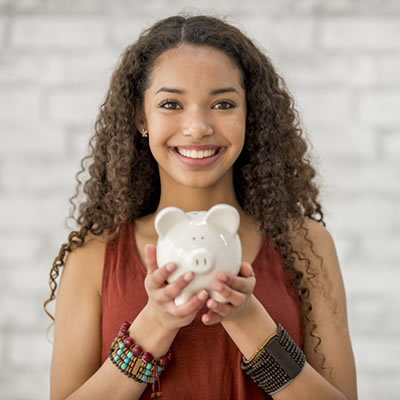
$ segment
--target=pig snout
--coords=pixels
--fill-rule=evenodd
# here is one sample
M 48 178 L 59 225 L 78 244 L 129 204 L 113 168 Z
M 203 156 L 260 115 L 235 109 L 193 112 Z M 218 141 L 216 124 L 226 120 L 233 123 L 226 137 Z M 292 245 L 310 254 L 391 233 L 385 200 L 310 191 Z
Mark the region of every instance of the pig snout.
M 203 273 L 207 272 L 212 269 L 215 265 L 215 260 L 213 254 L 208 250 L 203 248 L 199 248 L 193 250 L 190 255 L 190 266 L 192 271 L 196 273 Z

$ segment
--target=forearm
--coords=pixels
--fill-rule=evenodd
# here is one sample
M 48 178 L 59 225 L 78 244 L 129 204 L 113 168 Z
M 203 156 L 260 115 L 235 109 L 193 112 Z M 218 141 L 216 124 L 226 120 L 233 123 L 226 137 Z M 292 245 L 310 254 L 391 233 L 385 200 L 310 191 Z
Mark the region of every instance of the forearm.
M 119 400 L 130 399 L 139 399 L 146 388 L 147 384 L 137 382 L 123 374 L 108 358 L 92 377 L 85 382 L 82 386 L 67 398 L 69 400 L 75 400 L 93 398 L 100 399 L 114 399 Z M 154 357 L 158 359 L 166 354 L 178 332 L 178 330 L 169 331 L 164 329 L 155 322 L 155 319 L 149 316 L 144 309 L 133 322 L 129 330 L 129 335 L 146 351 L 151 353 Z
M 221 322 L 224 328 L 246 359 L 250 358 L 265 341 L 267 338 L 276 333 L 276 324 L 260 302 L 252 294 L 251 305 L 249 311 L 245 316 L 241 317 L 240 321 L 234 319 Z M 288 386 L 272 396 L 276 400 L 302 399 L 313 400 L 311 399 L 342 400 L 346 400 L 346 396 L 332 385 L 307 363 L 299 374 Z

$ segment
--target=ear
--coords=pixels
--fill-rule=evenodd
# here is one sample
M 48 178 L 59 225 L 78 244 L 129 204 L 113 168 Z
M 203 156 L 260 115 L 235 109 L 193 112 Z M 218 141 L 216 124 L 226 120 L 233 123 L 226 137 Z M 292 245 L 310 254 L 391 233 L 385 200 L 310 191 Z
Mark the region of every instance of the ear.
M 237 211 L 234 207 L 224 204 L 219 204 L 212 207 L 207 213 L 204 219 L 207 223 L 212 225 L 227 232 L 231 236 L 235 235 L 239 227 L 240 221 L 239 213 Z
M 181 209 L 174 207 L 168 207 L 161 210 L 157 215 L 155 219 L 155 228 L 160 238 L 165 237 L 170 229 L 174 226 L 180 223 L 187 222 L 189 218 Z

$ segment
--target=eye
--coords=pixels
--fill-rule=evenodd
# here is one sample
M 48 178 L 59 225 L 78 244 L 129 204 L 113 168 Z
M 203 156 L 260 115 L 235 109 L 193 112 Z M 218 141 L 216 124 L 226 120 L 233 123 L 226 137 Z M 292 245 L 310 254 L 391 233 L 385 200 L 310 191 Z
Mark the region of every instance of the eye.
M 177 109 L 176 106 L 181 106 L 176 102 L 172 100 L 168 99 L 163 101 L 159 104 L 160 109 L 161 108 L 162 108 L 170 110 L 175 110 Z
M 216 103 L 215 107 L 218 109 L 229 110 L 227 109 L 235 108 L 236 106 L 233 102 L 224 100 L 225 101 L 221 101 L 217 103 Z

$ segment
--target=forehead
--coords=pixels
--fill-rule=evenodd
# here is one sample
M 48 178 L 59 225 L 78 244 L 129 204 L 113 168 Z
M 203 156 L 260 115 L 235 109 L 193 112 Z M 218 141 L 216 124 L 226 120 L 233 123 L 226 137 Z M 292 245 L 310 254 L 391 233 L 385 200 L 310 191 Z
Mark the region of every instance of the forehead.
M 150 79 L 150 87 L 173 83 L 179 86 L 180 83 L 185 84 L 189 84 L 193 83 L 203 87 L 231 85 L 235 84 L 242 87 L 242 75 L 241 71 L 234 61 L 223 52 L 210 46 L 203 46 L 181 45 L 180 47 L 167 50 L 156 59 Z

